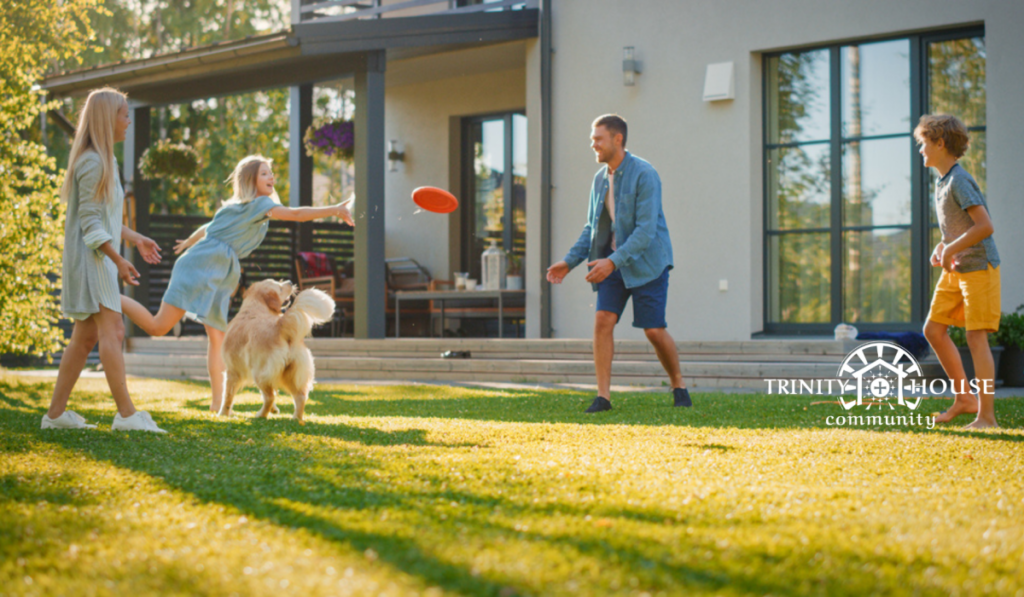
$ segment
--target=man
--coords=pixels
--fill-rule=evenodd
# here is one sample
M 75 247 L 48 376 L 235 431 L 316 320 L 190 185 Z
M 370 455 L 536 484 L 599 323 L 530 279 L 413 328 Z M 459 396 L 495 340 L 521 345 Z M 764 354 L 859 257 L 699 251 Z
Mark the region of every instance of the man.
M 563 259 L 549 267 L 546 277 L 550 283 L 559 284 L 574 267 L 585 261 L 590 269 L 586 279 L 598 294 L 595 321 L 593 350 L 598 389 L 597 396 L 586 412 L 593 413 L 610 410 L 611 367 L 614 351 L 614 329 L 629 298 L 633 298 L 633 326 L 644 329 L 671 381 L 674 406 L 690 407 L 692 403 L 681 374 L 675 342 L 667 331 L 665 317 L 669 271 L 673 266 L 672 248 L 662 207 L 660 178 L 652 165 L 626 151 L 627 124 L 620 116 L 609 114 L 597 118 L 592 125 L 591 144 L 598 162 L 605 165 L 596 174 L 592 184 L 587 222 L 578 240 Z

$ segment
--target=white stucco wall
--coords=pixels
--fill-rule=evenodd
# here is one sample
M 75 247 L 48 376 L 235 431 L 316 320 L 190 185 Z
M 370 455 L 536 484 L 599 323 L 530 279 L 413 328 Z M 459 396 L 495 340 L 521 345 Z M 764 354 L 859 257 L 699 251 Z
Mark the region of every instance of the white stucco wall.
M 542 125 L 541 110 L 542 101 L 541 86 L 541 44 L 538 38 L 526 42 L 526 112 L 528 116 L 527 142 L 528 146 L 527 163 L 527 222 L 526 255 L 524 266 L 525 279 L 539 281 L 543 279 L 543 273 L 549 264 L 541 263 L 541 237 L 536 231 L 540 231 L 541 212 Z M 525 336 L 529 338 L 542 338 L 541 319 L 541 283 L 530 283 L 525 285 L 526 295 L 526 311 Z
M 386 257 L 412 257 L 428 268 L 434 278 L 449 279 L 448 228 L 448 216 L 420 212 L 411 199 L 412 190 L 421 186 L 439 186 L 459 194 L 459 181 L 449 180 L 449 124 L 451 116 L 467 116 L 526 108 L 523 48 L 519 45 L 517 67 L 508 69 L 404 84 L 386 86 L 385 139 L 397 139 L 406 156 L 398 172 L 385 172 Z M 417 71 L 436 69 L 445 62 L 463 64 L 467 57 L 456 52 L 446 55 L 414 60 L 394 67 L 402 78 L 419 78 Z
M 762 327 L 761 52 L 984 22 L 987 48 L 988 200 L 1002 257 L 1003 310 L 1010 310 L 1024 302 L 1024 237 L 1014 232 L 1024 224 L 1024 202 L 1020 197 L 1017 161 L 1024 151 L 1022 100 L 1024 93 L 1024 2 L 1017 0 L 973 0 L 967 3 L 938 0 L 866 0 L 845 3 L 814 0 L 752 0 L 725 2 L 694 0 L 555 0 L 553 4 L 553 137 L 552 258 L 559 259 L 577 238 L 584 220 L 589 184 L 598 166 L 587 144 L 591 120 L 602 113 L 617 112 L 630 122 L 629 149 L 654 164 L 662 176 L 664 209 L 672 236 L 676 265 L 669 288 L 669 330 L 677 340 L 745 340 Z M 582 267 L 553 289 L 552 317 L 555 337 L 590 337 L 592 330 L 594 295 L 583 279 Z M 706 104 L 701 98 L 706 64 L 734 60 L 736 67 L 736 100 Z M 633 46 L 644 68 L 634 88 L 622 85 L 622 47 Z M 642 332 L 631 328 L 632 315 L 628 306 L 616 337 L 642 338 Z M 729 291 L 719 292 L 720 279 L 728 279 Z

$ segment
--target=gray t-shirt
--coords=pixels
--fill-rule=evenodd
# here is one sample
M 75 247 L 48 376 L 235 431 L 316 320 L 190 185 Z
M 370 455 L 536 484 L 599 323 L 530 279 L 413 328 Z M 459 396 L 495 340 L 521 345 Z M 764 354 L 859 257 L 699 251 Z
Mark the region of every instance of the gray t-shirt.
M 974 223 L 967 211 L 970 206 L 981 205 L 988 210 L 986 201 L 972 175 L 956 163 L 937 183 L 935 199 L 936 213 L 944 244 L 950 244 L 965 233 Z M 994 268 L 1000 265 L 1000 260 L 993 236 L 989 236 L 977 244 L 961 251 L 954 258 L 958 263 L 955 271 L 961 273 L 984 270 L 991 264 Z

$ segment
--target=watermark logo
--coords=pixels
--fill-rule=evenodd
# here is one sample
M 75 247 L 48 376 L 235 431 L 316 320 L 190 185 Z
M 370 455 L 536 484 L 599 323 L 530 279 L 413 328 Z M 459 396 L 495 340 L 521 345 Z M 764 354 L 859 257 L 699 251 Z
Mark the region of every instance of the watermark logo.
M 837 373 L 837 378 L 853 377 L 856 381 L 857 399 L 848 401 L 840 394 L 839 401 L 846 410 L 865 405 L 865 395 L 870 396 L 868 408 L 875 404 L 887 404 L 890 409 L 894 409 L 888 399 L 895 397 L 898 405 L 914 410 L 921 404 L 921 395 L 912 401 L 907 399 L 907 393 L 915 390 L 915 385 L 904 385 L 912 374 L 921 379 L 922 371 L 916 358 L 900 346 L 890 342 L 873 342 L 859 347 L 847 355 Z
M 931 379 L 926 378 L 921 364 L 910 352 L 895 343 L 881 341 L 866 343 L 859 346 L 845 356 L 834 378 L 796 379 L 766 379 L 769 394 L 827 396 L 836 398 L 826 403 L 842 405 L 845 414 L 826 416 L 826 424 L 830 426 L 890 426 L 894 425 L 935 427 L 935 418 L 917 412 L 923 399 L 934 396 L 947 397 L 947 391 L 958 393 L 990 393 L 995 390 L 992 380 L 955 381 L 941 378 Z M 854 407 L 862 407 L 865 412 L 853 412 Z

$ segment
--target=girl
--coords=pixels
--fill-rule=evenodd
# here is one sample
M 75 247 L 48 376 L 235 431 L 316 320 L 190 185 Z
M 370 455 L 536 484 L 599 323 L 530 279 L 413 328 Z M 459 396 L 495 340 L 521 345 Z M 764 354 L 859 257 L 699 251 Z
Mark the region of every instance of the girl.
M 274 186 L 275 181 L 270 160 L 258 155 L 243 157 L 227 180 L 232 183 L 233 194 L 216 213 L 212 221 L 196 230 L 188 239 L 176 241 L 175 254 L 186 251 L 174 265 L 170 282 L 158 312 L 155 316 L 135 300 L 122 295 L 121 305 L 124 312 L 133 322 L 147 333 L 154 336 L 164 336 L 185 314 L 203 324 L 208 337 L 207 363 L 212 387 L 211 412 L 219 413 L 223 393 L 225 368 L 221 351 L 226 328 L 230 300 L 239 283 L 241 271 L 239 260 L 248 256 L 264 239 L 272 219 L 304 222 L 334 216 L 341 218 L 350 225 L 354 225 L 347 202 L 325 207 L 303 207 L 291 208 L 280 205 Z
M 63 354 L 49 410 L 42 418 L 42 429 L 96 428 L 75 412 L 66 409 L 70 394 L 94 346 L 99 342 L 101 362 L 118 411 L 111 427 L 115 430 L 143 430 L 163 433 L 147 412 L 136 410 L 127 389 L 122 348 L 124 331 L 117 279 L 136 286 L 138 273 L 131 263 L 118 253 L 122 237 L 133 243 L 148 263 L 160 263 L 159 247 L 154 241 L 122 225 L 123 193 L 113 152 L 115 142 L 124 141 L 130 121 L 126 95 L 112 89 L 101 89 L 90 92 L 80 117 L 70 152 L 68 167 L 60 193 L 61 200 L 67 204 L 64 243 L 61 304 L 63 314 L 74 320 L 72 336 Z

